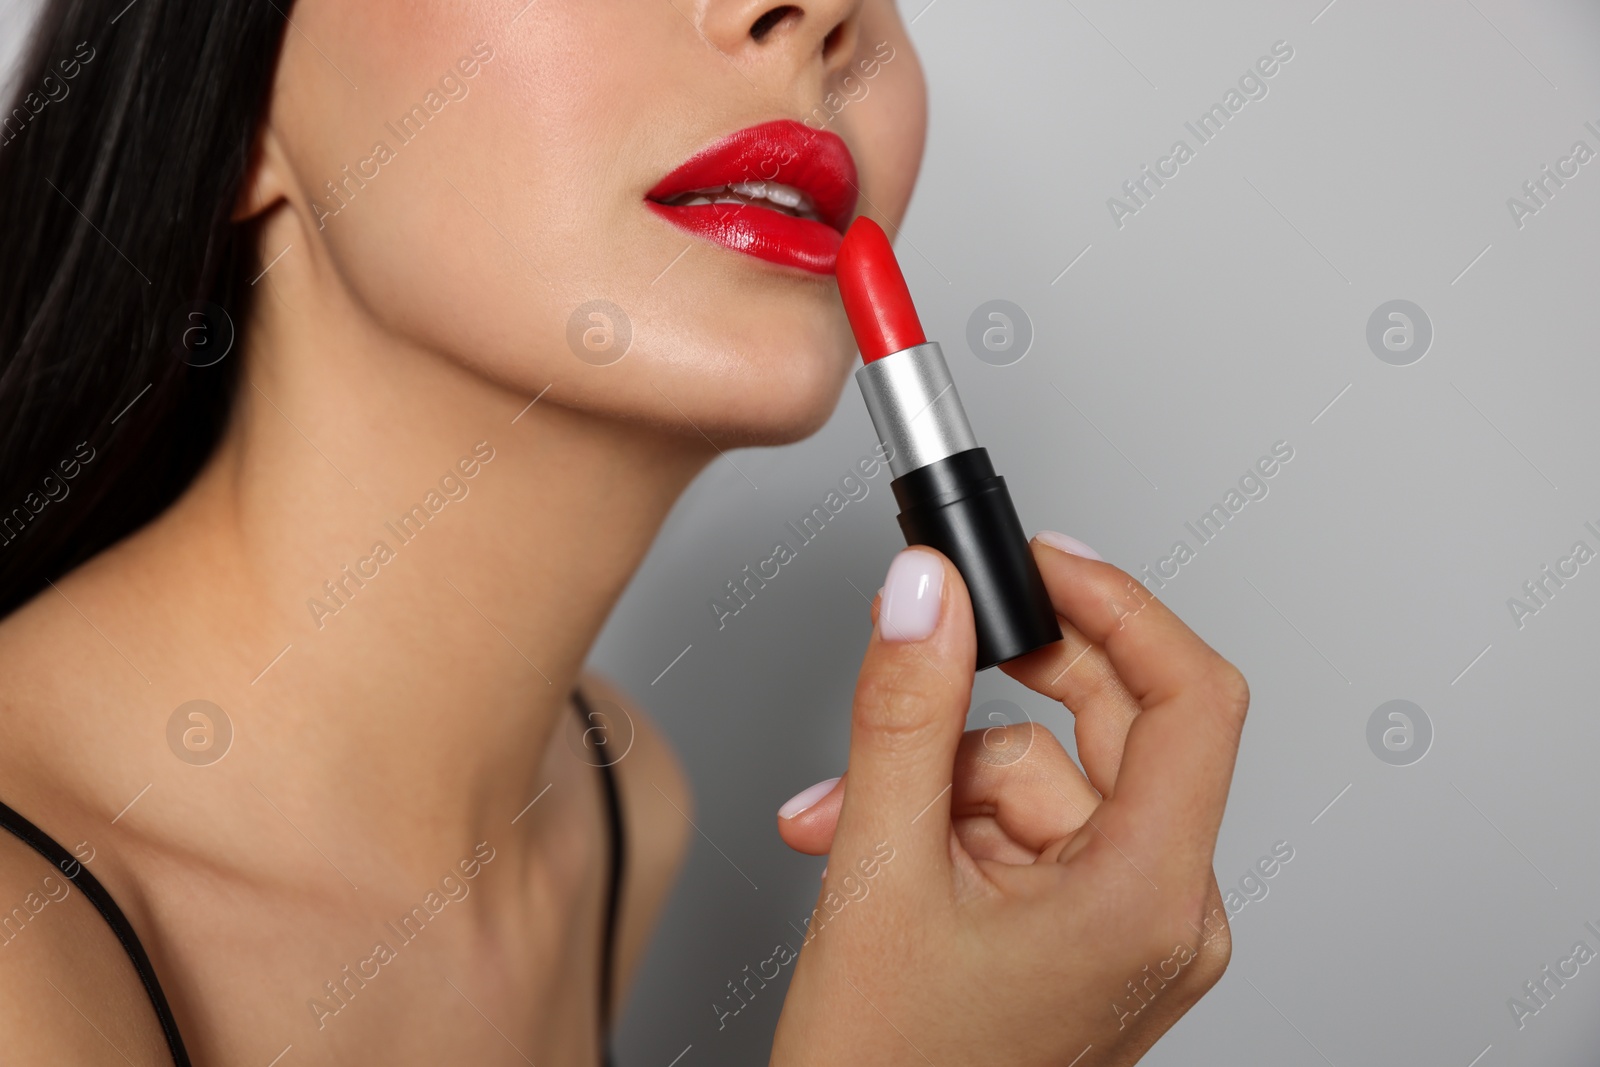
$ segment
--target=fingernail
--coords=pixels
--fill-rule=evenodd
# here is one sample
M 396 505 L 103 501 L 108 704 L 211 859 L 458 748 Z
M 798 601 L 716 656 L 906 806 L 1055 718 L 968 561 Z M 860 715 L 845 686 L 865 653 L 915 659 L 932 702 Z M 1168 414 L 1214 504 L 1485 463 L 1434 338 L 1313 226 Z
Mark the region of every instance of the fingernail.
M 802 791 L 784 803 L 777 812 L 781 818 L 790 819 L 813 806 L 831 791 L 840 778 L 834 777 L 818 783 Z
M 824 881 L 829 867 L 825 864 L 820 877 Z
M 881 636 L 888 641 L 921 641 L 932 635 L 939 621 L 942 583 L 944 573 L 941 559 L 930 553 L 909 548 L 899 553 L 892 562 L 886 578 L 879 619 Z
M 1035 535 L 1035 539 L 1066 553 L 1098 561 L 1104 561 L 1104 557 L 1080 540 L 1058 532 L 1050 531 L 1040 531 Z

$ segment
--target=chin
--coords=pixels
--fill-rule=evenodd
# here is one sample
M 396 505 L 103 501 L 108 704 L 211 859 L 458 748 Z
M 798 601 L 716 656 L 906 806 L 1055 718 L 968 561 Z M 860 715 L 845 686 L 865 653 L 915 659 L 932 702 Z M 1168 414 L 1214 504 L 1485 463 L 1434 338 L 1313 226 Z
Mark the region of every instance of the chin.
M 751 366 L 725 393 L 726 407 L 704 412 L 705 418 L 718 428 L 718 443 L 730 442 L 744 446 L 778 446 L 800 441 L 819 431 L 833 415 L 849 377 L 851 365 L 856 355 L 853 343 L 784 347 L 779 359 Z
M 562 407 L 642 425 L 699 446 L 711 441 L 720 449 L 797 443 L 818 431 L 831 417 L 857 361 L 857 350 L 831 278 L 813 282 L 792 277 L 759 277 L 767 271 L 735 260 L 730 267 L 744 274 L 741 298 L 719 302 L 670 301 L 654 308 L 644 321 L 635 320 L 634 346 L 616 367 L 583 370 L 562 382 Z
M 782 445 L 799 441 L 818 431 L 832 415 L 857 359 L 857 349 L 832 278 L 805 277 L 715 249 L 707 249 L 707 266 L 726 270 L 725 286 L 711 286 L 730 295 L 722 301 L 680 307 L 668 333 L 683 338 L 685 344 L 672 346 L 674 354 L 642 353 L 650 374 L 671 398 L 662 414 L 697 436 L 701 430 L 721 447 Z

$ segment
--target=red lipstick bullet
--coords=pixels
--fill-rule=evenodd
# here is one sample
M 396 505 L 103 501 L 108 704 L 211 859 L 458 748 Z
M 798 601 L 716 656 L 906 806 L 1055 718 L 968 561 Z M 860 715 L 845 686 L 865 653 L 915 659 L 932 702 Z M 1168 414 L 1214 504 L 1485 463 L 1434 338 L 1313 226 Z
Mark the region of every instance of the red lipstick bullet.
M 986 450 L 978 446 L 938 343 L 928 342 L 888 238 L 875 222 L 858 217 L 847 233 L 838 252 L 837 273 L 841 296 L 865 364 L 855 374 L 880 441 L 890 446 L 891 487 L 900 508 L 899 523 L 908 544 L 936 548 L 954 562 L 968 588 L 976 622 L 978 671 L 1063 639 L 1060 627 L 1003 478 L 996 474 Z

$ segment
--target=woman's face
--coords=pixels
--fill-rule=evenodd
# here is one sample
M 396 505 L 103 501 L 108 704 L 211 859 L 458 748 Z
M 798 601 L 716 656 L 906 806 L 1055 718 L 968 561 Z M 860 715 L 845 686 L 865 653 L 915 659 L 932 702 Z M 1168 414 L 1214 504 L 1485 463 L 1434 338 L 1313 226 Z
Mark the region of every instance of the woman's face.
M 809 0 L 797 4 L 720 0 L 301 0 L 293 7 L 268 118 L 285 195 L 337 280 L 385 331 L 439 353 L 529 397 L 552 384 L 547 401 L 741 444 L 792 440 L 822 425 L 835 404 L 855 351 L 831 278 L 832 250 L 853 211 L 898 224 L 911 192 L 923 147 L 926 105 L 922 74 L 892 0 Z

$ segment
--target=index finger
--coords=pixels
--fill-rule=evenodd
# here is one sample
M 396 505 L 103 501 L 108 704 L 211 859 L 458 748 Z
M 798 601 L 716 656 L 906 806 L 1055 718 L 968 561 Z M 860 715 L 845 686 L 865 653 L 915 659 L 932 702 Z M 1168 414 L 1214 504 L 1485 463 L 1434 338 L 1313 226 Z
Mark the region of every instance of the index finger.
M 1241 673 L 1197 635 L 1143 585 L 1111 564 L 1074 555 L 1035 539 L 1031 547 L 1056 611 L 1107 652 L 1110 662 L 1142 708 L 1130 726 L 1114 793 L 1096 816 L 1106 835 L 1124 849 L 1137 840 L 1153 864 L 1203 860 L 1207 868 L 1226 800 L 1248 700 L 1248 688 Z

